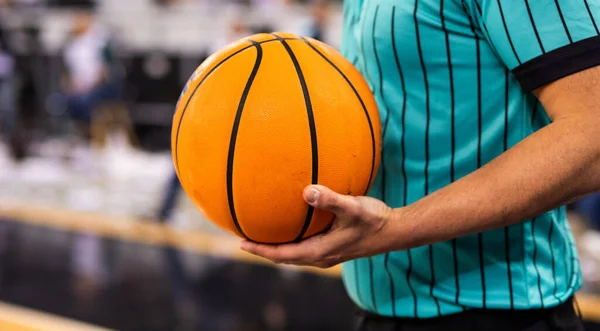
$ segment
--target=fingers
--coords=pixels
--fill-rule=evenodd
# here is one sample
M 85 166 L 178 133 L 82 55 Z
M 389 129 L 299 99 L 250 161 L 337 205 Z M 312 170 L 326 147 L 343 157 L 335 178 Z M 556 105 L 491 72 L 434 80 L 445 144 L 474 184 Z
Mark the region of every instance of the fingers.
M 360 209 L 360 205 L 356 199 L 352 196 L 339 194 L 321 185 L 309 185 L 304 190 L 303 195 L 306 202 L 316 208 L 329 211 L 339 215 L 344 215 L 349 216 L 358 214 Z
M 310 238 L 298 243 L 274 245 L 259 244 L 244 240 L 241 244 L 241 249 L 249 253 L 263 257 L 275 263 L 309 266 L 313 266 L 321 268 L 329 268 L 341 262 L 341 256 L 332 253 L 331 245 L 335 246 L 340 239 L 333 236 L 325 234 Z
M 275 263 L 291 263 L 308 258 L 315 253 L 310 251 L 307 245 L 293 244 L 271 245 L 254 243 L 249 241 L 243 241 L 241 245 L 241 249 L 250 253 L 261 256 L 274 262 Z

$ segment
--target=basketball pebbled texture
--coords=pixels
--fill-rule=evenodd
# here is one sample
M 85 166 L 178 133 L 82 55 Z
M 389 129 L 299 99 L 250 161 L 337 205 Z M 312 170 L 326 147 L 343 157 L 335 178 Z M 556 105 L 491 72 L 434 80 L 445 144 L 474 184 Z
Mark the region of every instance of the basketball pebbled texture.
M 183 90 L 173 119 L 172 150 L 176 170 L 184 190 L 206 217 L 224 230 L 253 241 L 265 243 L 284 243 L 303 239 L 324 231 L 331 225 L 334 215 L 328 212 L 313 209 L 302 199 L 302 191 L 308 184 L 322 184 L 341 194 L 364 195 L 373 183 L 380 161 L 381 129 L 376 103 L 367 84 L 353 65 L 334 49 L 321 42 L 287 33 L 254 35 L 233 43 L 211 56 L 197 68 Z

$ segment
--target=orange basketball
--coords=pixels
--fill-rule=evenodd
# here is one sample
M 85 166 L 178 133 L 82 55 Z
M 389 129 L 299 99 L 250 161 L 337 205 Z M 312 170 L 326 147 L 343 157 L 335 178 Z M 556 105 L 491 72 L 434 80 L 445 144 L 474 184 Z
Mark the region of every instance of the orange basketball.
M 184 190 L 207 218 L 223 229 L 256 242 L 269 243 L 282 243 L 300 240 L 327 230 L 333 219 L 333 214 L 310 207 L 302 198 L 303 189 L 310 184 L 322 184 L 342 194 L 365 195 L 374 179 L 380 162 L 381 129 L 377 107 L 368 85 L 353 65 L 334 49 L 318 41 L 286 33 L 254 35 L 233 43 L 211 56 L 198 67 L 182 92 L 173 121 L 172 150 L 175 167 Z

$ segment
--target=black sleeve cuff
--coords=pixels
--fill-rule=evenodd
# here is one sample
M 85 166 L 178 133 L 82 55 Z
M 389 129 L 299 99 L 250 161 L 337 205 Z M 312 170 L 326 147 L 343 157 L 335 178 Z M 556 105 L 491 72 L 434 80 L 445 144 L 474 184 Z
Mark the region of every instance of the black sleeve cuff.
M 537 88 L 572 74 L 595 66 L 600 65 L 600 36 L 595 36 L 559 48 L 551 51 L 522 64 L 512 70 L 521 86 L 527 93 Z

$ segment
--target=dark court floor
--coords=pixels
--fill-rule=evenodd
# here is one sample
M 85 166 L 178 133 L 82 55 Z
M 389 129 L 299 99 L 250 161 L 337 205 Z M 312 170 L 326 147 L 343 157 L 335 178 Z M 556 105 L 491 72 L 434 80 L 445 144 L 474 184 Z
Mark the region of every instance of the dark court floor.
M 67 232 L 0 219 L 0 300 L 118 330 L 131 331 L 163 331 L 186 330 L 226 331 L 315 330 L 352 330 L 355 309 L 345 293 L 340 279 L 301 272 L 276 269 L 270 267 L 184 253 L 153 246 L 108 239 L 98 241 L 102 252 L 99 265 L 102 277 L 83 275 L 73 261 L 79 258 L 76 250 L 87 250 L 86 246 L 78 243 L 88 235 Z

